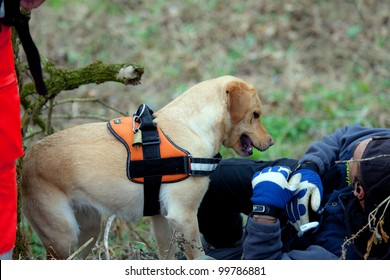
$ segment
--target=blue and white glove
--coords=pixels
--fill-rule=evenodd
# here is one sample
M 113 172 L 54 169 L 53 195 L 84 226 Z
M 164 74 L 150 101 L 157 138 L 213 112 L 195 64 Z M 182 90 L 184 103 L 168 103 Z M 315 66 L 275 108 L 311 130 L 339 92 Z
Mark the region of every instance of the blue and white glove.
M 289 218 L 290 222 L 297 230 L 299 235 L 301 235 L 306 231 L 314 227 L 318 226 L 318 222 L 309 223 L 309 214 L 308 210 L 309 202 L 312 210 L 316 212 L 319 210 L 322 198 L 323 193 L 323 189 L 321 180 L 319 176 L 316 172 L 309 169 L 302 169 L 295 172 L 288 183 L 294 186 L 298 186 L 296 194 L 292 197 L 291 201 L 287 204 L 286 209 L 287 214 Z
M 252 180 L 253 194 L 251 200 L 254 205 L 266 205 L 284 209 L 296 192 L 297 186 L 289 184 L 287 180 L 291 172 L 290 168 L 286 166 L 274 166 L 264 168 L 261 172 L 257 172 L 252 176 Z

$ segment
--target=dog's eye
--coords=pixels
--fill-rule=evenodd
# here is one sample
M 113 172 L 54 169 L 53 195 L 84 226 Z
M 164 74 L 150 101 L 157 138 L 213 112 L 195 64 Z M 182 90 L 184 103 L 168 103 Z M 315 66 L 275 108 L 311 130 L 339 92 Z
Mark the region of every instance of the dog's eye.
M 253 115 L 254 119 L 259 119 L 260 118 L 260 114 L 256 112 L 254 112 Z

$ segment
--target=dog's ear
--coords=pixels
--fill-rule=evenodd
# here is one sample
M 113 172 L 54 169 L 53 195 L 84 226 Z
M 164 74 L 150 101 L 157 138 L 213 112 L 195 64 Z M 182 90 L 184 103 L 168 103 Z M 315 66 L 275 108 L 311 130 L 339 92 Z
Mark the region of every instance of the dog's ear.
M 241 121 L 249 108 L 249 97 L 248 93 L 249 89 L 245 83 L 237 81 L 231 81 L 226 85 L 225 94 L 226 92 L 228 103 L 227 101 L 228 110 L 230 114 L 232 121 L 237 123 Z

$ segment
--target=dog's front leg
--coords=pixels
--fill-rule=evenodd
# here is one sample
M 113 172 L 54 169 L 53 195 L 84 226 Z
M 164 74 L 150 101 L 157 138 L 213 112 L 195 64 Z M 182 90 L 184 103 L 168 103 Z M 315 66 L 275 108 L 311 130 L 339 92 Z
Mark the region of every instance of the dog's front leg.
M 176 252 L 177 245 L 179 245 L 180 249 L 184 248 L 187 259 L 193 259 L 204 255 L 204 253 L 201 242 L 197 216 L 197 211 L 201 201 L 207 189 L 209 177 L 191 177 L 189 179 L 169 185 L 164 185 L 161 191 L 160 195 L 163 213 L 167 213 L 166 218 L 169 225 L 165 224 L 165 228 L 161 226 L 161 227 L 164 232 L 155 232 L 157 236 L 161 234 L 166 236 L 169 234 L 171 235 L 163 241 L 161 241 L 161 244 L 165 244 L 163 248 L 168 248 L 168 258 L 172 258 Z M 168 225 L 173 229 L 167 230 Z M 170 245 L 165 245 L 167 241 Z
M 187 215 L 181 212 L 181 215 L 176 215 L 176 213 L 167 217 L 170 221 L 171 226 L 173 227 L 174 231 L 178 235 L 173 237 L 174 238 L 173 242 L 174 244 L 179 243 L 183 244 L 178 247 L 184 247 L 184 252 L 188 260 L 194 259 L 204 255 L 205 254 L 201 243 L 200 234 L 198 228 L 198 221 L 195 212 L 187 213 Z
M 174 259 L 174 255 L 176 250 L 176 246 L 172 242 L 173 231 L 166 217 L 160 215 L 156 215 L 150 217 L 152 224 L 153 229 L 159 249 L 160 257 L 162 259 Z

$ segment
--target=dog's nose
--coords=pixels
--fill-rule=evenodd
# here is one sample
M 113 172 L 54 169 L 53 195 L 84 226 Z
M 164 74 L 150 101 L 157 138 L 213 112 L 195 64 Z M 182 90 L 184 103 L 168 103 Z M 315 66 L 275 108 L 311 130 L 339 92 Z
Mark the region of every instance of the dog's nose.
M 272 137 L 270 135 L 268 139 L 269 145 L 270 146 L 271 146 L 275 143 Z

